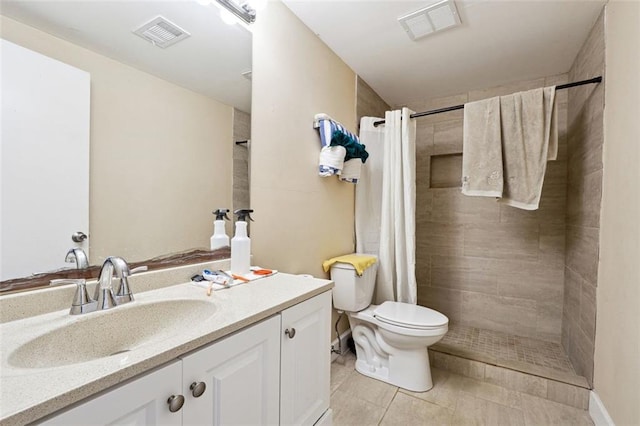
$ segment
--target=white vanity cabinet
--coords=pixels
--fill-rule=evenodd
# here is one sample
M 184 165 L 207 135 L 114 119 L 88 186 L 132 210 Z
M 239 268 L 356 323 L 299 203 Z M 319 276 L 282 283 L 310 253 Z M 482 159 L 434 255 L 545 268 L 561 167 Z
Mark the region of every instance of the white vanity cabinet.
M 314 425 L 329 408 L 331 292 L 326 292 L 284 310 L 279 314 L 243 329 L 182 357 L 163 367 L 48 419 L 42 424 L 53 425 L 118 424 L 137 425 Z M 168 398 L 174 396 L 175 409 L 184 401 L 184 405 L 174 413 L 169 410 Z
M 182 373 L 182 362 L 177 360 L 159 369 L 118 387 L 40 423 L 44 425 L 58 425 L 62 426 L 81 425 L 157 425 L 178 426 L 182 425 L 182 411 L 170 412 L 167 400 L 172 396 L 178 398 L 181 393 Z
M 330 342 L 331 292 L 326 292 L 281 312 L 282 327 L 281 360 L 281 376 L 280 423 L 284 425 L 313 425 L 329 407 L 330 381 Z
M 250 327 L 183 358 L 183 393 L 186 399 L 183 419 L 184 425 L 255 425 L 268 424 L 275 425 L 279 423 L 280 316 L 278 315 L 255 325 Z

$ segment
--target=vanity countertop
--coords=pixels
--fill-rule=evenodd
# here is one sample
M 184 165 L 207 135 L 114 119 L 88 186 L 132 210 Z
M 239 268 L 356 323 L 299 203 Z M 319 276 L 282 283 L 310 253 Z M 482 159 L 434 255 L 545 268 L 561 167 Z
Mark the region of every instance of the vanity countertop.
M 0 424 L 22 424 L 29 423 L 177 358 L 205 345 L 332 288 L 334 284 L 329 280 L 279 273 L 276 275 L 215 292 L 208 296 L 205 289 L 186 283 L 135 294 L 136 301 L 131 304 L 142 304 L 166 300 L 197 300 L 215 304 L 216 314 L 198 323 L 185 323 L 183 330 L 164 339 L 145 344 L 131 351 L 90 361 L 48 368 L 21 368 L 10 363 L 10 355 L 20 346 L 61 326 L 78 321 L 83 321 L 93 315 L 109 315 L 108 311 L 70 317 L 67 309 L 57 311 L 0 324 L 1 355 L 0 366 Z M 156 318 L 146 316 L 139 321 L 167 321 L 158 313 Z M 112 327 L 100 327 L 93 332 L 108 335 Z M 114 322 L 113 327 L 120 326 Z

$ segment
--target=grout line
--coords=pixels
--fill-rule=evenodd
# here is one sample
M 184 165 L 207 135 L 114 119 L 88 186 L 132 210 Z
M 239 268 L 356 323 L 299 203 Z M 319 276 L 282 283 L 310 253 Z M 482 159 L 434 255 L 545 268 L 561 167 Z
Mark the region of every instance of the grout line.
M 397 386 L 396 389 L 392 398 L 386 408 L 382 416 L 378 422 L 377 424 L 380 425 L 384 419 L 389 409 L 396 397 L 399 391 L 399 389 Z

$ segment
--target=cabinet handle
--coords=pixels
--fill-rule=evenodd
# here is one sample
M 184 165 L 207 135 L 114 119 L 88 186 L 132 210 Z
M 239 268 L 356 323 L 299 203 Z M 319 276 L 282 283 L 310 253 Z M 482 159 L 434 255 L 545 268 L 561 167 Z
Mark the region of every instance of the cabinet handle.
M 173 413 L 177 412 L 178 411 L 183 407 L 185 400 L 183 395 L 172 395 L 167 401 L 167 402 L 169 406 L 169 411 Z
M 295 327 L 294 329 L 293 327 L 290 329 L 286 329 L 285 331 L 285 335 L 286 335 L 291 339 L 293 339 L 296 333 Z
M 206 388 L 206 384 L 203 382 L 194 382 L 190 385 L 190 389 L 192 392 L 193 397 L 197 398 L 199 397 L 205 392 Z

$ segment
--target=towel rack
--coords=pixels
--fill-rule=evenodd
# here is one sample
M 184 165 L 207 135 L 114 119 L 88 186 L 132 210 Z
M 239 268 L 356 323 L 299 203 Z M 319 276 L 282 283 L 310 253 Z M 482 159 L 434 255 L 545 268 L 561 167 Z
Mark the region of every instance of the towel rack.
M 412 114 L 409 118 L 417 118 L 425 116 L 463 109 L 464 108 L 464 104 L 459 105 L 448 107 L 422 112 Z M 556 86 L 556 90 L 560 90 L 588 84 L 593 84 L 602 82 L 602 75 L 594 78 L 570 83 L 565 84 Z M 380 120 L 373 123 L 374 127 L 385 123 L 385 120 Z

